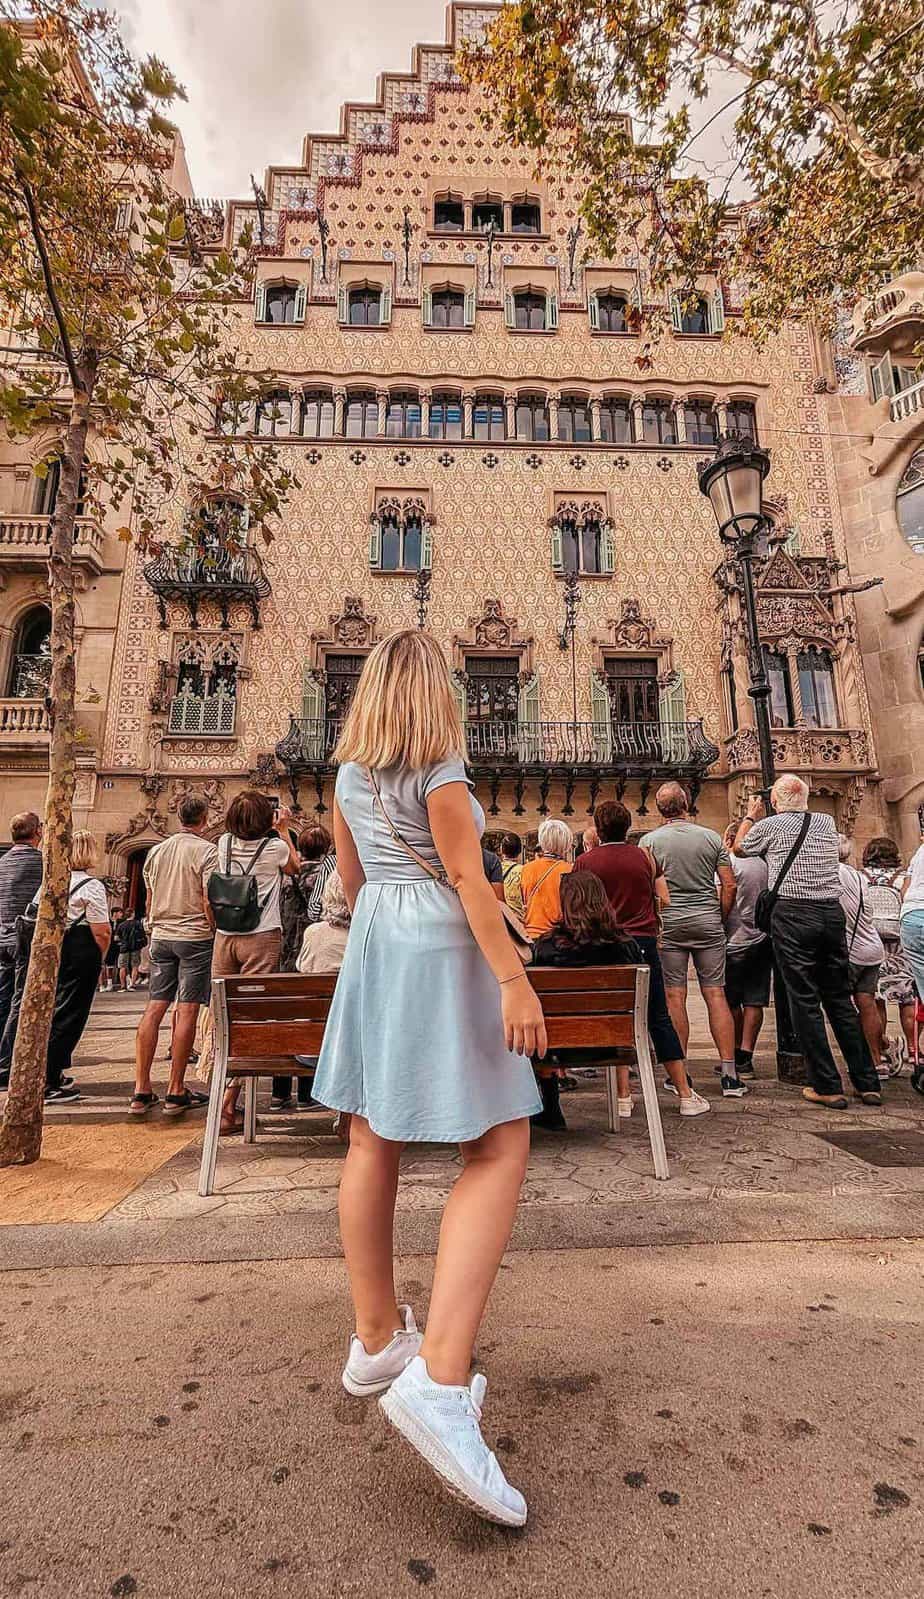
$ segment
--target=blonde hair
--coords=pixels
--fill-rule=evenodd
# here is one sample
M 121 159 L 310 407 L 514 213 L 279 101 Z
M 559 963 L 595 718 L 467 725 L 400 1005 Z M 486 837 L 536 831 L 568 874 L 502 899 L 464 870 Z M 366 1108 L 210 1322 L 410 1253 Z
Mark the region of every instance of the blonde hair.
M 378 643 L 368 656 L 333 756 L 338 763 L 353 761 L 378 770 L 402 766 L 420 769 L 453 755 L 463 755 L 463 733 L 458 705 L 453 694 L 445 658 L 436 639 L 421 630 L 408 628 Z
M 71 857 L 71 869 L 75 871 L 94 871 L 98 862 L 99 846 L 95 836 L 91 832 L 83 830 L 75 830 L 72 836 Z

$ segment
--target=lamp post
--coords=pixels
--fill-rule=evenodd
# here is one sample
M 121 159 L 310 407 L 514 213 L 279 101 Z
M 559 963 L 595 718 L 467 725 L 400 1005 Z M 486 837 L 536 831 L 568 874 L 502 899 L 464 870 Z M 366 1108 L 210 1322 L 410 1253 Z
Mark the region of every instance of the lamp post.
M 576 762 L 578 758 L 577 664 L 576 659 L 576 638 L 577 612 L 581 599 L 578 576 L 575 571 L 565 577 L 564 592 L 565 624 L 559 638 L 559 648 L 564 653 L 570 649 L 571 661 L 572 696 L 572 759 Z
M 759 632 L 752 568 L 757 536 L 768 527 L 762 504 L 762 486 L 770 467 L 770 455 L 749 439 L 719 438 L 714 459 L 698 464 L 699 490 L 710 500 L 718 525 L 719 537 L 740 570 L 746 628 L 750 697 L 753 703 L 761 770 L 761 793 L 767 813 L 771 813 L 770 794 L 775 778 L 769 699 L 771 694 Z M 777 1032 L 777 1070 L 780 1080 L 792 1083 L 806 1083 L 803 1060 L 793 1027 L 786 990 L 774 961 L 774 996 Z

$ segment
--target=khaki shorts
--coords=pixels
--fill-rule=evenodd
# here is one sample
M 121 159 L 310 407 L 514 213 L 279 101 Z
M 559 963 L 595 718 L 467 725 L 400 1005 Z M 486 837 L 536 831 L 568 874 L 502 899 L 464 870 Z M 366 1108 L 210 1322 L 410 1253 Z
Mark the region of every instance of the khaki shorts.
M 725 980 L 726 948 L 724 928 L 717 918 L 711 916 L 699 926 L 693 921 L 678 930 L 673 938 L 665 929 L 660 955 L 666 988 L 687 988 L 689 962 L 692 958 L 700 988 L 714 987 L 723 988 Z

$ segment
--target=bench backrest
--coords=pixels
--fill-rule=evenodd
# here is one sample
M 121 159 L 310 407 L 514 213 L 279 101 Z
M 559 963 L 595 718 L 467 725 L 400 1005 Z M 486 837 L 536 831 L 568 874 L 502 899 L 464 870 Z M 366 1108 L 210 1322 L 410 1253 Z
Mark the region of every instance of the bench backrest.
M 215 980 L 219 1033 L 227 1025 L 229 1057 L 242 1059 L 319 1053 L 337 974 L 314 976 L 295 974 L 272 974 L 265 976 L 238 976 Z M 612 1049 L 630 1047 L 634 1041 L 637 977 L 644 968 L 633 967 L 531 968 L 527 973 L 543 1005 L 550 1048 Z

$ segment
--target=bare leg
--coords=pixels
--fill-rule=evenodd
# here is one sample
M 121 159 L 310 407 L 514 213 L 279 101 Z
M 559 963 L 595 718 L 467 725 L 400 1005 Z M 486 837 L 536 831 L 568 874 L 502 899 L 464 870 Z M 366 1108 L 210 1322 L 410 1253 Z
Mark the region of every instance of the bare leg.
M 168 1092 L 172 1094 L 182 1094 L 184 1090 L 185 1075 L 188 1065 L 197 1026 L 199 1006 L 197 1002 L 177 1002 L 174 1012 L 171 1046 L 171 1072 Z
M 432 1379 L 441 1384 L 462 1385 L 468 1383 L 474 1342 L 487 1299 L 511 1233 L 529 1154 L 529 1122 L 523 1119 L 495 1126 L 476 1141 L 462 1146 L 464 1169 L 454 1187 L 444 1211 L 426 1331 L 421 1351 Z
M 760 1006 L 746 1006 L 741 1013 L 742 1017 L 741 1040 L 739 1047 L 745 1051 L 753 1054 L 761 1031 L 764 1015 L 764 1009 Z
M 630 1083 L 630 1072 L 628 1066 L 616 1066 L 617 1094 L 619 1098 L 625 1099 L 629 1098 L 631 1094 Z
M 689 1085 L 687 1064 L 686 1059 L 661 1063 L 677 1091 L 679 1098 L 684 1099 L 692 1097 L 692 1090 Z
M 710 985 L 700 989 L 708 1012 L 709 1028 L 721 1062 L 734 1062 L 735 1039 L 734 1022 L 724 994 L 724 988 Z
M 394 1288 L 393 1229 L 401 1144 L 379 1138 L 361 1116 L 351 1116 L 350 1140 L 339 1191 L 339 1211 L 341 1238 L 351 1284 L 356 1330 L 368 1353 L 376 1353 L 383 1349 L 402 1325 Z
M 684 1056 L 688 1054 L 689 1036 L 689 1019 L 687 1014 L 686 1003 L 687 992 L 686 987 L 676 987 L 665 985 L 666 1000 L 669 1014 L 679 1038 Z
M 742 1006 L 730 1007 L 734 1025 L 735 1035 L 735 1044 L 736 1050 L 747 1050 L 752 1046 L 743 1043 L 744 1033 L 744 1024 L 745 1012 Z
M 146 1094 L 151 1092 L 151 1071 L 157 1044 L 159 1029 L 170 1003 L 169 1001 L 151 1000 L 147 1005 L 136 1032 L 135 1049 L 136 1068 L 135 1094 Z
M 860 1017 L 861 1026 L 872 1056 L 874 1066 L 879 1067 L 881 1063 L 883 1036 L 881 1021 L 874 996 L 866 993 L 854 994 L 854 1001 Z
M 915 1037 L 914 1014 L 914 1004 L 899 1006 L 900 1021 L 906 1040 L 909 1061 L 913 1061 L 914 1057 Z

